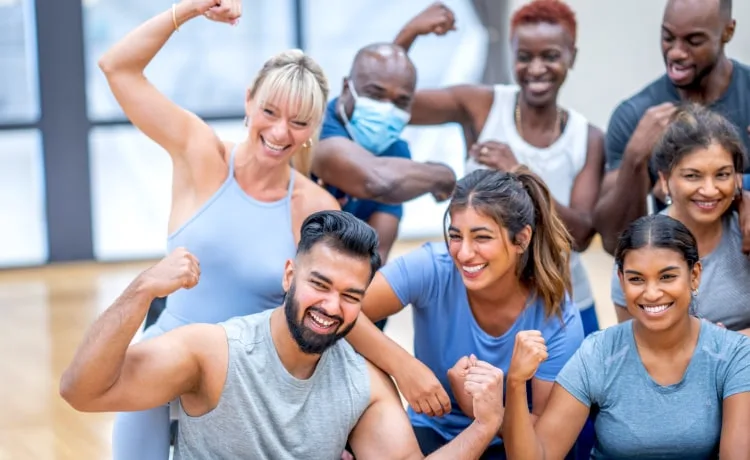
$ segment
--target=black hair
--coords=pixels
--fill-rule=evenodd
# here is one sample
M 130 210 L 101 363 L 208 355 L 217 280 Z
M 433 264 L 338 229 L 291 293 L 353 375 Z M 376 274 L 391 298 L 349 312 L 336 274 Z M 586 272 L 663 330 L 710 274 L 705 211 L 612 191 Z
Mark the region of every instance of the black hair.
M 543 301 L 546 315 L 560 314 L 565 295 L 572 292 L 569 262 L 572 240 L 564 224 L 557 214 L 549 191 L 544 182 L 523 165 L 511 172 L 483 169 L 472 172 L 457 182 L 445 216 L 446 222 L 451 212 L 459 209 L 472 208 L 493 219 L 508 232 L 512 244 L 518 244 L 517 235 L 528 225 L 532 230 L 532 237 L 518 264 L 518 276 L 521 282 L 534 291 Z M 445 230 L 446 244 L 449 238 Z
M 679 221 L 662 213 L 641 217 L 631 223 L 620 235 L 615 253 L 615 263 L 619 272 L 623 272 L 624 259 L 628 252 L 647 247 L 668 249 L 680 253 L 691 271 L 699 259 L 697 242 L 693 234 Z
M 708 148 L 713 144 L 717 144 L 730 153 L 736 174 L 744 171 L 747 160 L 747 153 L 738 131 L 734 125 L 721 115 L 694 103 L 688 103 L 679 108 L 654 149 L 652 161 L 655 170 L 667 176 L 684 157 L 696 150 Z
M 348 212 L 328 210 L 314 213 L 307 217 L 301 226 L 301 235 L 296 255 L 308 254 L 316 244 L 325 244 L 329 247 L 348 255 L 369 260 L 371 268 L 370 281 L 381 266 L 381 258 L 378 251 L 378 236 L 374 229 L 366 223 Z

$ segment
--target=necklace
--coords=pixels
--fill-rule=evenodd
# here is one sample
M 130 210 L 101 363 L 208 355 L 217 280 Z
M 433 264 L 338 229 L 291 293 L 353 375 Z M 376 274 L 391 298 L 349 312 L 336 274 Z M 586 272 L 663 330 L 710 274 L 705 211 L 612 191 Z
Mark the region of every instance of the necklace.
M 561 135 L 567 120 L 566 113 L 562 111 L 561 107 L 557 107 L 554 138 L 553 142 Z M 515 107 L 514 113 L 515 117 L 515 121 L 517 129 L 523 139 L 523 129 L 521 116 L 520 103 L 520 97 L 517 97 Z

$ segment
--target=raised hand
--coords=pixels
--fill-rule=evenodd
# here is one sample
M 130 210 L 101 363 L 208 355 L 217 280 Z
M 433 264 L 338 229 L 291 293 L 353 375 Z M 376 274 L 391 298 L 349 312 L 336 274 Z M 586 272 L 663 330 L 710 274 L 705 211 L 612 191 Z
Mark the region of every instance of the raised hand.
M 475 355 L 461 357 L 452 368 L 447 371 L 447 377 L 454 396 L 459 407 L 466 416 L 473 418 L 473 399 L 471 395 L 465 391 L 465 387 L 466 377 L 470 368 L 476 364 L 477 360 Z
M 636 156 L 639 161 L 647 160 L 651 155 L 652 151 L 658 140 L 661 137 L 677 109 L 673 103 L 667 102 L 648 109 L 640 120 L 634 131 L 625 150 Z
M 499 430 L 504 415 L 503 392 L 504 384 L 503 380 L 504 374 L 501 370 L 481 360 L 477 360 L 474 365 L 470 366 L 466 373 L 464 388 L 467 393 L 472 397 L 474 419 L 478 422 L 491 426 L 496 430 Z
M 184 248 L 178 248 L 155 265 L 142 273 L 139 277 L 140 284 L 148 293 L 154 297 L 166 297 L 181 288 L 190 289 L 198 283 L 200 276 L 200 264 L 196 257 L 191 254 Z
M 510 147 L 506 144 L 494 141 L 488 141 L 474 144 L 469 151 L 469 155 L 478 163 L 493 169 L 506 172 L 510 172 L 515 167 L 519 164 Z
M 422 11 L 409 22 L 407 26 L 415 35 L 425 35 L 433 33 L 439 36 L 444 35 L 450 31 L 455 30 L 455 17 L 452 11 L 442 2 L 435 2 Z
M 548 356 L 547 348 L 543 337 L 540 331 L 532 330 L 519 332 L 516 336 L 514 348 L 508 372 L 508 378 L 515 381 L 524 382 L 530 380 L 536 372 L 539 366 Z
M 231 24 L 233 25 L 237 23 L 242 13 L 242 5 L 241 0 L 183 0 L 183 2 L 188 4 L 198 13 L 213 21 Z

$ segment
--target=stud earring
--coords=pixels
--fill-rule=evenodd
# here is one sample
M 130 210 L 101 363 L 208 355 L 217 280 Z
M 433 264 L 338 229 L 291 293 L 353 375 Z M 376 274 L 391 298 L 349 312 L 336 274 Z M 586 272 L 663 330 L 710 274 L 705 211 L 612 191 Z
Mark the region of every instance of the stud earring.
M 672 201 L 671 197 L 669 193 L 667 193 L 665 197 L 665 204 L 668 206 L 672 205 Z

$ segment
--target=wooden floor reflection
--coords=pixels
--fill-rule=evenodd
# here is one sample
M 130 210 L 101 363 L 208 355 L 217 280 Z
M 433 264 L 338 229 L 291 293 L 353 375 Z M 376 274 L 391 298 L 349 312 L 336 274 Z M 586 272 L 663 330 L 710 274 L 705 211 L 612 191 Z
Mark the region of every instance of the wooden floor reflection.
M 96 264 L 61 265 L 36 269 L 0 272 L 0 376 L 0 460 L 99 460 L 111 458 L 111 432 L 112 414 L 82 414 L 72 410 L 58 395 L 58 385 L 60 374 L 71 358 L 87 327 L 117 296 L 138 273 L 151 264 L 143 263 L 110 265 Z M 614 322 L 614 316 L 608 296 L 612 260 L 596 245 L 585 254 L 584 259 L 595 289 L 600 321 L 604 327 Z M 411 349 L 411 317 L 405 310 L 391 320 L 386 331 L 407 349 Z M 398 243 L 394 256 L 414 247 L 417 243 Z

